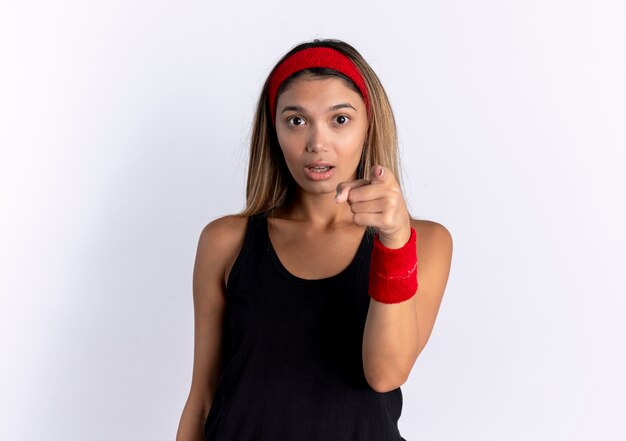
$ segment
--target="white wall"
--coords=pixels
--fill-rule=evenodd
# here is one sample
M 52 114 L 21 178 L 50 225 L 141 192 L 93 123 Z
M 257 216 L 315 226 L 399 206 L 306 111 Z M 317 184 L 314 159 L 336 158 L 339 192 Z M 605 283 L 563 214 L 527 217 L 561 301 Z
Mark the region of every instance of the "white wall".
M 259 89 L 274 62 L 295 44 L 316 37 L 337 37 L 354 44 L 379 74 L 391 98 L 399 126 L 408 198 L 414 215 L 444 223 L 454 236 L 454 253 L 451 276 L 435 330 L 403 389 L 405 401 L 399 429 L 407 440 L 620 440 L 626 437 L 625 331 L 626 287 L 626 160 L 626 7 L 624 1 L 489 0 L 406 3 L 353 1 L 215 3 L 194 1 L 71 1 L 2 3 L 0 15 L 0 440 L 173 440 L 190 383 L 193 339 L 191 273 L 199 231 L 209 220 L 242 208 L 249 125 Z

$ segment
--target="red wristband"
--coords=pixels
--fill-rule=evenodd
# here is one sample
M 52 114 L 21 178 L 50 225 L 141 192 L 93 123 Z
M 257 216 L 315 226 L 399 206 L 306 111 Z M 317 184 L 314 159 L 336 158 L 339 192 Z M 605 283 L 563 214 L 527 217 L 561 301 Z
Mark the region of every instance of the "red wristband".
M 377 234 L 374 239 L 374 244 L 371 257 L 369 277 L 369 296 L 379 302 L 388 304 L 397 303 L 407 300 L 415 295 L 418 286 L 417 273 L 416 232 L 411 227 L 411 235 L 408 241 L 402 248 L 396 249 L 387 248 L 381 243 Z

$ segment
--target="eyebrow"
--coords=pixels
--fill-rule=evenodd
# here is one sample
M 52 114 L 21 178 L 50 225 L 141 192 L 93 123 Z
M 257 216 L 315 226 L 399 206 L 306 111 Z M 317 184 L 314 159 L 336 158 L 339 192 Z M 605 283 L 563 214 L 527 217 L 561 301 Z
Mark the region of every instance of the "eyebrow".
M 355 107 L 348 103 L 342 103 L 331 107 L 329 110 L 332 111 L 338 110 L 344 108 L 351 108 L 356 111 L 358 110 Z
M 355 107 L 348 103 L 340 103 L 342 104 L 337 104 L 329 108 L 329 111 L 335 111 L 344 108 L 351 108 L 356 111 L 358 110 Z M 287 111 L 289 111 L 304 112 L 305 110 L 303 107 L 299 106 L 286 106 L 282 109 L 281 114 Z

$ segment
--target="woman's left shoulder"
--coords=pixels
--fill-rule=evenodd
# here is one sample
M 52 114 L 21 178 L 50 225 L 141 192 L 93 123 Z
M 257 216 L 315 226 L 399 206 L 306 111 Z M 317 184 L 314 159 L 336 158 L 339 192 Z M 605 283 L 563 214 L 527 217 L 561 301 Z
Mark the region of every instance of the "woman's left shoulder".
M 411 225 L 416 231 L 417 242 L 418 260 L 434 267 L 439 267 L 439 273 L 449 271 L 452 256 L 453 246 L 453 240 L 450 231 L 442 224 L 431 220 L 415 219 L 411 219 Z
M 418 353 L 422 352 L 430 337 L 442 300 L 447 284 L 451 268 L 452 252 L 452 235 L 446 227 L 436 221 L 411 219 L 411 226 L 415 229 L 417 238 L 416 244 L 418 267 L 418 289 L 416 295 L 417 320 L 420 325 Z
M 411 226 L 415 229 L 418 241 L 430 243 L 436 246 L 447 246 L 452 247 L 452 236 L 449 230 L 443 224 L 431 220 L 415 219 L 411 219 Z

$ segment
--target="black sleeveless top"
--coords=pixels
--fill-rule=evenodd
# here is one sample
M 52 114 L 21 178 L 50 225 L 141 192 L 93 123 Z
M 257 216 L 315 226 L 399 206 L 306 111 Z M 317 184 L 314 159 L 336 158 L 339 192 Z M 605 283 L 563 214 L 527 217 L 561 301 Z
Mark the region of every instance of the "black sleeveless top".
M 213 402 L 204 427 L 204 441 L 403 441 L 397 426 L 402 406 L 402 393 L 400 388 L 384 393 L 374 392 L 365 379 L 362 362 L 362 338 L 370 300 L 367 289 L 369 265 L 374 235 L 367 229 L 351 264 L 338 274 L 325 279 L 307 280 L 291 274 L 280 262 L 269 240 L 267 218 L 263 215 L 249 217 L 244 243 L 231 271 L 227 285 L 223 335 L 223 371 L 216 387 Z

